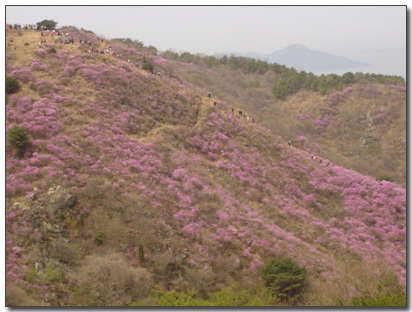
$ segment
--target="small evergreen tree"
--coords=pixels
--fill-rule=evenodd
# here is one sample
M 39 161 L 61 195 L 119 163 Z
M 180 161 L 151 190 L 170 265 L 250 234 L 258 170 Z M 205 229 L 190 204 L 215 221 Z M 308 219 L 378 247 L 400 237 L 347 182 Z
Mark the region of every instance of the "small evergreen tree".
M 6 93 L 10 93 L 9 94 L 13 93 L 17 91 L 19 87 L 19 83 L 16 78 L 12 77 L 6 76 Z
M 142 69 L 150 72 L 153 72 L 153 64 L 151 63 L 144 63 L 142 67 Z
M 296 301 L 303 290 L 306 284 L 306 276 L 307 272 L 305 268 L 300 267 L 289 258 L 274 258 L 261 267 L 260 274 L 265 284 L 273 294 L 290 302 Z
M 94 237 L 94 242 L 98 245 L 102 245 L 104 241 L 106 238 L 106 233 L 103 231 L 101 230 L 97 232 Z
M 27 147 L 30 146 L 30 141 L 27 133 L 27 129 L 23 127 L 14 126 L 8 133 L 8 142 L 10 147 L 19 149 L 18 154 L 21 158 L 23 156 Z

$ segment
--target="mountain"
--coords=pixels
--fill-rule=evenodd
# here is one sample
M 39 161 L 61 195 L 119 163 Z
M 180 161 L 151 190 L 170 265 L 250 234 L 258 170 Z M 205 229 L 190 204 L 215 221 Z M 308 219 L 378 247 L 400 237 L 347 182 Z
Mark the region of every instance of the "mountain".
M 301 44 L 295 44 L 267 55 L 250 52 L 246 53 L 247 56 L 266 60 L 271 63 L 277 63 L 289 67 L 293 67 L 298 70 L 311 71 L 331 70 L 338 69 L 347 69 L 364 66 L 368 66 L 369 64 L 352 60 L 347 58 L 319 51 L 312 50 Z
M 74 43 L 65 44 L 34 31 L 7 29 L 6 65 L 7 91 L 5 104 L 6 156 L 5 228 L 6 306 L 156 306 L 168 300 L 169 304 L 193 305 L 195 299 L 208 303 L 227 298 L 220 305 L 336 306 L 341 303 L 351 305 L 353 299 L 368 293 L 402 295 L 406 288 L 406 190 L 399 184 L 375 178 L 344 167 L 326 157 L 312 158 L 316 146 L 304 138 L 284 138 L 278 134 L 282 125 L 304 122 L 300 127 L 321 135 L 333 128 L 333 117 L 348 114 L 362 93 L 374 104 L 355 124 L 366 127 L 365 146 L 378 151 L 375 133 L 393 132 L 392 138 L 402 132 L 393 127 L 392 120 L 402 117 L 403 112 L 390 109 L 403 101 L 404 87 L 364 83 L 323 95 L 312 93 L 297 93 L 291 103 L 306 115 L 296 118 L 297 111 L 288 111 L 282 124 L 263 125 L 263 116 L 270 120 L 274 115 L 270 94 L 265 89 L 260 93 L 253 91 L 270 84 L 265 80 L 256 85 L 256 77 L 235 70 L 221 71 L 194 64 L 172 61 L 120 42 L 97 37 L 91 32 L 70 27 L 62 29 Z M 286 259 L 306 270 L 306 281 L 298 300 L 290 301 L 262 282 L 260 268 L 273 259 Z M 262 107 L 260 115 L 253 113 L 254 107 L 231 99 L 225 100 L 217 93 L 233 95 L 232 79 Z M 27 134 L 30 144 L 17 144 L 12 134 L 22 130 Z M 321 112 L 330 111 L 330 117 L 312 119 L 312 114 Z M 279 78 L 274 72 L 266 72 L 269 82 Z M 141 61 L 154 66 L 154 71 L 142 69 Z M 215 82 L 226 81 L 217 92 L 212 87 Z M 319 106 L 303 105 L 313 97 Z M 340 130 L 349 132 L 347 119 Z

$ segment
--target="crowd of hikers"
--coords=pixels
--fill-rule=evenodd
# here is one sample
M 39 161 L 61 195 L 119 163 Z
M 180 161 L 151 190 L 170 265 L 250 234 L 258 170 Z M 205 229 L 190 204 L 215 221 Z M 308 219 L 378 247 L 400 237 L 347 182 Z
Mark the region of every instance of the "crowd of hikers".
M 111 46 L 105 49 L 99 48 L 92 46 L 92 41 L 81 40 L 81 39 L 75 42 L 73 37 L 71 37 L 69 33 L 64 33 L 59 29 L 46 29 L 43 25 L 29 24 L 6 24 L 6 29 L 22 30 L 30 30 L 39 31 L 41 39 L 38 46 L 42 47 L 43 44 L 47 42 L 46 37 L 55 37 L 54 42 L 56 44 L 74 44 L 79 47 L 89 47 L 88 53 L 109 54 L 116 57 L 121 58 L 122 55 L 114 51 Z M 28 46 L 30 42 L 24 42 L 24 46 Z M 100 38 L 97 38 L 98 41 L 104 42 L 104 40 Z M 13 40 L 14 39 L 9 39 L 8 46 Z M 139 63 L 136 63 L 137 68 Z
M 18 30 L 22 29 L 29 30 L 39 30 L 41 27 L 41 25 L 33 24 L 22 24 L 24 25 L 18 24 L 6 24 L 6 27 L 9 29 L 13 29 Z M 44 28 L 43 26 L 42 30 Z

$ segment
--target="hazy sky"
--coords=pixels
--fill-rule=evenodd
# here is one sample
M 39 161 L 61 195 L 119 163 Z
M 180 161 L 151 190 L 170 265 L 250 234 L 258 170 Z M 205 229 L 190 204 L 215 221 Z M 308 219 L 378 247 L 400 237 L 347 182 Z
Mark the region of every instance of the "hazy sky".
M 238 52 L 242 53 L 250 51 L 264 53 L 269 53 L 282 49 L 291 44 L 300 43 L 312 49 L 337 54 L 347 51 L 374 49 L 406 49 L 406 6 L 400 6 L 6 6 L 6 23 L 36 23 L 44 19 L 52 19 L 58 22 L 58 26 L 72 25 L 92 31 L 109 39 L 118 37 L 136 39 L 147 45 L 152 45 L 162 51 L 169 49 L 179 52 L 203 53 L 208 54 Z

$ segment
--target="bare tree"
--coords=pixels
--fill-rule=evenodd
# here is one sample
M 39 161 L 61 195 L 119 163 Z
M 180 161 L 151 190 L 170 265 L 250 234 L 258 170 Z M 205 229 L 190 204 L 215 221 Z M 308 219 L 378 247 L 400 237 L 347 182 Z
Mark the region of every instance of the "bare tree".
M 93 255 L 86 258 L 85 264 L 81 269 L 80 273 L 81 277 L 81 284 L 93 287 L 92 288 L 91 296 L 95 297 L 97 305 L 104 306 L 124 306 L 129 305 L 133 300 L 137 300 L 147 296 L 153 284 L 151 275 L 145 268 L 133 268 L 124 257 L 112 251 L 104 255 Z

